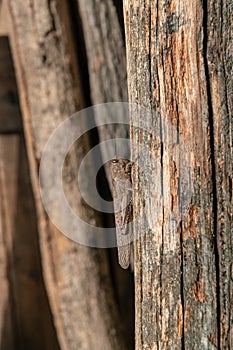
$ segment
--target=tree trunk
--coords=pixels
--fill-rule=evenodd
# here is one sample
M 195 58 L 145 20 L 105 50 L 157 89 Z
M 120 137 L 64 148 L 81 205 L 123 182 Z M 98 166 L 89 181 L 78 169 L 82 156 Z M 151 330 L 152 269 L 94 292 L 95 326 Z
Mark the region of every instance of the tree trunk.
M 124 0 L 124 8 L 126 37 L 128 85 L 130 102 L 137 103 L 141 108 L 132 107 L 131 118 L 131 130 L 133 158 L 138 160 L 133 173 L 134 195 L 134 227 L 136 238 L 135 246 L 136 322 L 136 349 L 230 349 L 232 342 L 232 273 L 232 112 L 232 78 L 229 73 L 232 66 L 232 39 L 230 30 L 226 25 L 231 23 L 232 11 L 229 1 L 218 3 L 210 1 L 207 5 L 200 2 L 147 2 L 131 0 Z

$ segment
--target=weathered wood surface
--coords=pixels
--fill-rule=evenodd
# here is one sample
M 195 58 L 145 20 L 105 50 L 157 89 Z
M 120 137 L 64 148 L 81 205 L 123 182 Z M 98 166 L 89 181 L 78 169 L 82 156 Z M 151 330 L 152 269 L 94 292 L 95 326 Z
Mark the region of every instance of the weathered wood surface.
M 42 2 L 38 1 L 9 1 L 12 18 L 12 31 L 11 42 L 17 70 L 17 79 L 20 91 L 20 98 L 30 166 L 31 176 L 36 203 L 39 228 L 40 244 L 45 282 L 50 301 L 60 347 L 64 349 L 124 349 L 125 345 L 121 335 L 120 325 L 110 278 L 106 251 L 93 249 L 81 246 L 65 238 L 50 222 L 43 209 L 40 197 L 38 181 L 38 166 L 44 146 L 50 134 L 61 121 L 84 106 L 84 100 L 82 92 L 82 84 L 77 66 L 77 53 L 71 28 L 70 15 L 70 10 L 65 2 L 61 1 Z M 67 178 L 64 184 L 66 192 L 76 210 L 85 215 L 87 220 L 100 224 L 102 219 L 91 209 L 85 206 L 80 195 L 72 196 L 75 186 L 74 181 Z M 66 165 L 66 173 L 76 174 L 79 164 L 85 154 L 87 142 L 80 146 L 76 153 L 77 159 L 73 154 Z
M 208 7 L 200 2 L 156 1 L 124 0 L 124 9 L 126 33 L 127 65 L 129 100 L 147 108 L 148 117 L 135 111 L 131 114 L 132 139 L 135 145 L 133 158 L 139 157 L 139 167 L 135 166 L 133 175 L 134 193 L 135 233 L 137 237 L 135 248 L 136 318 L 136 349 L 220 349 L 230 348 L 232 343 L 232 280 L 230 276 L 232 272 L 232 77 L 230 73 L 232 65 L 231 30 L 226 27 L 232 17 L 232 8 L 229 0 L 222 3 L 210 2 Z M 187 182 L 184 193 L 179 193 L 182 164 L 187 164 Z M 140 158 L 142 145 L 148 150 L 148 156 Z M 190 200 L 186 203 L 183 199 L 190 194 Z M 134 126 L 141 126 L 141 131 Z

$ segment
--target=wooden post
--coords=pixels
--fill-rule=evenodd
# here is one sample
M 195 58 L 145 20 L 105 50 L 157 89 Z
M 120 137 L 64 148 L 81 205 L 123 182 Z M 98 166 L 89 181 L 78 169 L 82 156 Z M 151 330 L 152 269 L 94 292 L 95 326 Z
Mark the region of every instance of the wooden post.
M 139 157 L 140 167 L 135 167 L 133 179 L 135 191 L 134 206 L 135 214 L 138 219 L 135 223 L 135 233 L 137 238 L 135 250 L 136 318 L 136 349 L 223 349 L 232 347 L 232 277 L 232 161 L 232 77 L 230 72 L 232 68 L 232 36 L 229 25 L 232 14 L 232 8 L 227 0 L 221 3 L 194 1 L 156 1 L 124 0 L 124 7 L 126 35 L 128 85 L 130 102 L 137 103 L 148 110 L 148 119 L 136 111 L 131 115 L 132 137 L 135 158 Z M 191 196 L 182 211 L 184 193 L 179 192 L 182 178 L 181 171 L 181 164 L 188 164 L 187 173 L 189 180 L 183 189 Z M 140 158 L 142 145 L 148 149 L 148 156 Z M 142 125 L 141 130 L 134 126 Z

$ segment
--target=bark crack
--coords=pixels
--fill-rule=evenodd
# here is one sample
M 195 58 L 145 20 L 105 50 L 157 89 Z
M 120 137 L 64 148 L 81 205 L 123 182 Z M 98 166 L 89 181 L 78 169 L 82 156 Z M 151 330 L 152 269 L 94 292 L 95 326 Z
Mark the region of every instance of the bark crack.
M 185 322 L 185 311 L 184 292 L 184 271 L 183 246 L 183 236 L 182 225 L 182 221 L 180 221 L 180 255 L 181 259 L 180 268 L 180 292 L 182 311 L 182 325 L 181 344 L 181 349 L 184 350 L 185 348 L 184 332 Z
M 162 214 L 162 227 L 161 231 L 162 237 L 162 241 L 160 251 L 160 270 L 159 277 L 160 295 L 160 312 L 161 320 L 163 315 L 162 304 L 163 291 L 162 288 L 162 268 L 163 264 L 164 244 L 164 199 L 163 201 L 162 208 L 163 213 Z M 163 129 L 162 120 L 162 116 L 160 113 L 160 132 L 161 152 L 160 158 L 161 168 L 161 194 L 163 199 L 164 197 L 164 191 L 163 184 L 164 180 L 163 173 L 163 155 L 164 151 L 163 136 Z M 160 349 L 159 343 L 157 345 L 159 350 L 159 347 Z
M 151 23 L 151 7 L 149 7 L 148 20 L 149 23 L 148 24 L 149 35 L 148 42 L 149 40 L 148 47 L 149 45 L 148 49 L 149 53 L 148 55 L 149 73 L 149 87 L 150 101 L 150 105 L 151 109 L 153 108 L 152 105 L 152 94 L 153 96 L 152 87 L 152 75 L 151 68 L 152 70 L 151 59 L 151 30 L 152 32 Z
M 50 1 L 52 0 L 47 0 L 48 7 L 47 5 L 47 7 L 49 11 L 51 20 L 51 26 L 50 31 L 49 29 L 45 35 L 46 38 L 51 32 L 56 32 L 56 22 L 55 20 L 53 8 L 54 2 Z
M 209 68 L 208 63 L 208 8 L 207 1 L 203 0 L 203 56 L 205 73 L 206 81 L 206 88 L 208 103 L 209 117 L 210 139 L 210 146 L 212 174 L 212 192 L 213 197 L 212 201 L 213 205 L 212 207 L 213 213 L 213 238 L 215 259 L 216 277 L 216 302 L 217 306 L 216 310 L 217 318 L 217 346 L 219 350 L 221 348 L 220 333 L 221 318 L 220 313 L 220 281 L 219 260 L 219 256 L 217 230 L 218 209 L 217 202 L 217 192 L 216 177 L 215 156 L 214 141 L 215 143 L 214 134 L 214 125 L 213 110 L 211 89 Z
M 80 11 L 77 1 L 73 0 L 68 2 L 68 8 L 70 19 L 72 36 L 73 36 L 74 49 L 75 53 L 75 58 L 79 67 L 82 67 L 82 69 L 79 69 L 79 72 L 81 79 L 85 101 L 86 106 L 92 106 L 91 96 L 90 89 L 90 79 L 89 75 L 88 66 L 87 52 L 86 45 L 84 37 L 84 31 Z
M 183 239 L 182 218 L 182 214 L 181 219 L 179 224 L 180 226 L 180 297 L 182 312 L 182 319 L 181 340 L 181 349 L 184 350 L 185 348 L 185 341 L 184 337 L 185 329 L 185 307 L 184 286 L 184 260 Z M 180 125 L 178 116 L 179 114 L 177 100 L 176 102 L 177 123 L 177 142 L 178 146 L 180 143 L 180 135 L 179 133 L 180 129 Z M 179 181 L 178 187 L 179 199 L 180 197 L 180 187 L 181 189 L 180 178 Z M 182 206 L 180 206 L 179 210 L 181 214 L 182 213 Z

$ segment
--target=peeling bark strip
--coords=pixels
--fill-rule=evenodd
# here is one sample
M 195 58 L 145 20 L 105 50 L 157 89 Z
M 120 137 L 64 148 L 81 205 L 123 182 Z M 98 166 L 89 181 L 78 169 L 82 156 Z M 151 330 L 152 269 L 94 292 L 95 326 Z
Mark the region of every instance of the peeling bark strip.
M 151 131 L 151 135 L 132 127 L 132 141 L 137 145 L 134 150 L 133 158 L 140 157 L 141 144 L 146 145 L 151 154 L 140 160 L 142 169 L 146 167 L 153 173 L 143 172 L 136 168 L 133 175 L 135 216 L 140 218 L 135 224 L 134 230 L 137 236 L 135 248 L 136 318 L 136 349 L 217 349 L 230 348 L 232 344 L 232 278 L 232 174 L 232 79 L 230 72 L 232 65 L 232 33 L 227 24 L 232 23 L 232 8 L 229 0 L 225 0 L 221 4 L 211 1 L 204 8 L 201 1 L 168 1 L 124 0 L 124 9 L 126 37 L 128 85 L 130 102 L 136 102 L 151 111 L 151 117 L 145 120 L 144 116 L 134 112 L 131 116 L 131 125 L 146 125 Z M 190 160 L 188 172 L 191 180 L 186 184 L 186 191 L 191 194 L 190 201 L 180 217 L 180 210 L 183 205 L 179 191 L 181 176 L 181 166 L 187 159 L 187 154 Z M 149 222 L 153 222 L 149 230 L 144 231 Z M 160 129 L 160 140 L 153 135 L 157 134 Z M 184 153 L 181 145 L 185 145 Z

